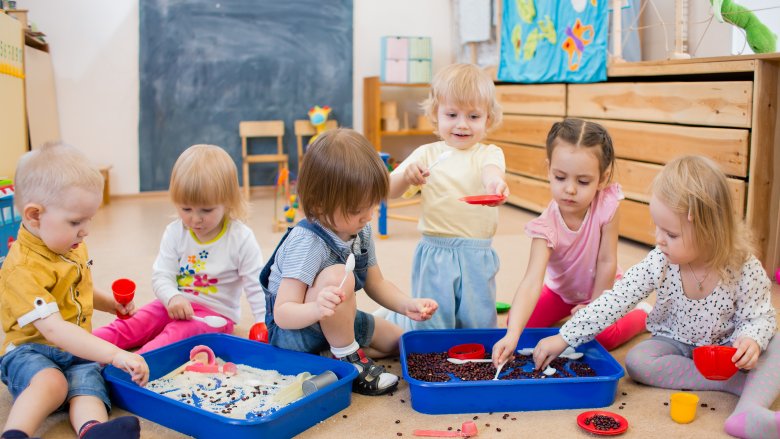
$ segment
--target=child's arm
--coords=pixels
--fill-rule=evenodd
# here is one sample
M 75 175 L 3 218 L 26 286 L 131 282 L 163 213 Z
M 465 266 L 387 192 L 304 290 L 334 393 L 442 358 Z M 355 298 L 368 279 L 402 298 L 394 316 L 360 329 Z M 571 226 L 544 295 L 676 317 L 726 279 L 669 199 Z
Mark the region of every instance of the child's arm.
M 253 233 L 250 230 L 250 235 L 245 239 L 245 243 L 241 246 L 238 270 L 238 273 L 242 280 L 242 285 L 253 315 L 255 323 L 260 322 L 264 322 L 266 312 L 265 295 L 258 278 L 263 267 L 263 260 L 260 248 Z
M 606 290 L 611 289 L 614 283 L 617 270 L 617 253 L 619 222 L 619 213 L 616 211 L 611 221 L 602 226 L 601 241 L 599 246 L 593 290 L 591 294 L 591 301 L 596 299 Z
M 149 377 L 149 369 L 143 357 L 120 349 L 112 344 L 94 336 L 82 328 L 63 319 L 58 311 L 44 318 L 33 321 L 32 323 L 44 338 L 56 346 L 75 356 L 88 360 L 106 364 L 111 364 L 131 374 L 133 381 L 142 386 L 146 385 Z
M 496 206 L 505 203 L 507 198 L 510 194 L 509 189 L 505 181 L 505 173 L 499 166 L 492 164 L 484 166 L 482 174 L 482 181 L 488 195 L 489 194 L 502 195 L 505 199 L 495 204 L 491 204 L 488 206 Z
M 378 265 L 374 265 L 368 268 L 364 289 L 368 296 L 380 305 L 390 310 L 406 316 L 417 321 L 429 320 L 439 307 L 435 300 L 426 298 L 412 298 L 405 294 L 394 284 L 390 281 L 384 278 Z
M 161 241 L 160 250 L 153 265 L 152 286 L 154 294 L 166 308 L 170 317 L 176 319 L 189 320 L 194 313 L 191 304 L 178 289 L 177 276 L 179 272 L 179 260 L 180 256 L 177 250 L 178 244 L 178 230 L 181 226 L 179 222 L 174 222 L 166 228 Z
M 316 301 L 305 302 L 306 293 L 309 287 L 305 283 L 293 278 L 283 278 L 279 287 L 273 311 L 275 323 L 281 328 L 291 330 L 305 328 L 319 321 L 324 317 L 332 316 L 335 312 L 335 307 L 342 302 L 344 296 L 342 291 L 335 286 L 325 286 L 320 290 Z
M 742 274 L 736 295 L 735 312 L 734 318 L 735 324 L 733 346 L 738 349 L 734 356 L 737 367 L 748 370 L 754 367 L 760 354 L 767 346 L 772 337 L 775 336 L 777 324 L 776 319 L 776 312 L 771 303 L 771 282 L 757 259 L 752 257 L 742 266 Z
M 411 162 L 403 168 L 390 174 L 389 181 L 388 199 L 397 198 L 402 196 L 404 192 L 408 189 L 410 185 L 421 185 L 425 184 L 427 175 L 429 175 L 427 168 L 418 162 Z
M 655 249 L 646 257 L 628 270 L 620 281 L 616 282 L 612 289 L 606 291 L 598 298 L 579 311 L 568 321 L 564 324 L 559 333 L 541 340 L 534 351 L 535 368 L 544 369 L 568 346 L 574 347 L 591 340 L 599 333 L 629 312 L 635 305 L 655 291 L 664 276 L 666 268 L 666 258 L 660 250 Z
M 492 355 L 493 363 L 497 366 L 509 360 L 514 353 L 520 336 L 537 303 L 543 286 L 545 272 L 551 253 L 547 239 L 537 238 L 532 239 L 529 261 L 525 274 L 515 294 L 509 316 L 506 335 L 493 346 Z

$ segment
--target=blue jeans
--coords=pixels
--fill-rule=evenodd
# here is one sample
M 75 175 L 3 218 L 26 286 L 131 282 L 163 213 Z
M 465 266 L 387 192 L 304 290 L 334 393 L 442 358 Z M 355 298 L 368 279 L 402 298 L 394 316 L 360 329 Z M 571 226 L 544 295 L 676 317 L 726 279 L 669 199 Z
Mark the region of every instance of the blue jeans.
M 70 399 L 76 396 L 94 396 L 100 399 L 110 412 L 111 406 L 104 380 L 101 374 L 101 367 L 98 363 L 85 360 L 55 347 L 36 343 L 28 343 L 17 347 L 4 355 L 0 360 L 0 379 L 8 388 L 14 399 L 29 386 L 32 379 L 38 372 L 48 368 L 52 368 L 60 370 L 66 378 L 68 385 L 68 391 L 66 403 L 57 410 L 63 410 Z

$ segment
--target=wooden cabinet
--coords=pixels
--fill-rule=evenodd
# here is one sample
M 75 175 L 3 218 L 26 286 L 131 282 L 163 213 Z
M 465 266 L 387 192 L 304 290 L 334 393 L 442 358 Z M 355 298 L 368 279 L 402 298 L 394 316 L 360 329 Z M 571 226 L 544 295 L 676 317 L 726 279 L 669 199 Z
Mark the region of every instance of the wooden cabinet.
M 666 162 L 679 155 L 688 154 L 704 155 L 716 161 L 728 176 L 735 201 L 735 208 L 751 228 L 758 246 L 758 255 L 770 274 L 780 262 L 780 224 L 778 220 L 780 184 L 773 182 L 772 176 L 780 171 L 780 135 L 778 131 L 778 89 L 780 82 L 780 54 L 617 64 L 610 66 L 606 83 L 580 84 L 497 85 L 504 110 L 504 124 L 489 135 L 489 140 L 503 148 L 506 156 L 511 203 L 535 211 L 541 211 L 550 200 L 546 171 L 544 143 L 546 134 L 553 122 L 566 117 L 578 117 L 596 121 L 604 125 L 613 137 L 617 159 L 615 181 L 622 184 L 627 199 L 621 205 L 621 236 L 652 245 L 654 241 L 654 227 L 648 210 L 649 184 Z
M 395 131 L 382 130 L 381 118 L 382 120 L 381 109 L 383 98 L 382 93 L 383 89 L 427 89 L 431 85 L 423 83 L 385 83 L 381 82 L 379 77 L 364 77 L 364 99 L 363 106 L 364 116 L 364 134 L 369 141 L 373 144 L 378 151 L 382 151 L 382 139 L 386 136 L 419 136 L 432 135 L 431 130 L 409 129 L 403 129 Z M 408 123 L 415 123 L 416 121 Z
M 0 77 L 0 178 L 13 176 L 18 159 L 27 151 L 27 131 L 25 115 L 24 46 L 24 38 L 20 22 L 0 11 Z

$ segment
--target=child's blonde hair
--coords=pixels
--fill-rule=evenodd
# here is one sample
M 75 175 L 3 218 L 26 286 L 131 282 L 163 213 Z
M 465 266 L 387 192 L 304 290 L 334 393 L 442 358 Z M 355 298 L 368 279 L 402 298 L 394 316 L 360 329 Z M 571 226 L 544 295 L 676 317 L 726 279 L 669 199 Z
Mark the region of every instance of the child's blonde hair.
M 72 187 L 77 187 L 92 192 L 102 194 L 104 181 L 98 169 L 90 165 L 88 158 L 75 147 L 60 143 L 47 143 L 38 149 L 28 152 L 19 160 L 15 173 L 15 184 L 14 203 L 18 212 L 22 212 L 25 205 L 36 202 L 44 207 L 54 205 L 59 202 L 63 191 Z
M 492 79 L 487 72 L 472 64 L 452 64 L 437 73 L 433 79 L 428 98 L 422 102 L 421 106 L 427 116 L 434 126 L 438 126 L 437 112 L 442 101 L 462 107 L 485 108 L 487 112 L 487 126 L 488 130 L 494 129 L 501 123 L 502 117 L 501 107 L 497 100 L 495 86 Z
M 198 205 L 203 206 L 224 205 L 226 217 L 243 221 L 247 220 L 248 210 L 248 204 L 246 199 L 242 196 L 238 182 L 237 168 L 232 158 L 219 146 L 203 144 L 198 144 L 188 148 L 179 156 L 174 165 L 171 176 L 170 185 L 170 193 L 173 203 L 181 205 Z
M 614 147 L 611 137 L 605 128 L 597 123 L 575 118 L 568 118 L 553 124 L 548 134 L 546 142 L 546 153 L 548 161 L 551 162 L 553 151 L 561 141 L 579 148 L 587 148 L 592 150 L 599 161 L 599 173 L 601 178 L 608 171 L 605 183 L 609 183 L 614 173 L 615 159 Z
M 364 136 L 351 129 L 332 129 L 322 133 L 308 149 L 303 159 L 298 181 L 298 194 L 306 218 L 315 219 L 332 228 L 334 223 L 334 216 L 337 212 L 345 216 L 365 207 L 376 205 L 388 195 L 388 171 L 375 149 Z
M 652 184 L 652 193 L 672 210 L 692 222 L 694 233 L 693 240 L 699 251 L 709 256 L 707 260 L 723 278 L 726 268 L 737 268 L 743 264 L 752 252 L 752 243 L 746 227 L 734 214 L 733 203 L 726 176 L 712 160 L 700 156 L 683 156 L 670 161 L 655 178 Z

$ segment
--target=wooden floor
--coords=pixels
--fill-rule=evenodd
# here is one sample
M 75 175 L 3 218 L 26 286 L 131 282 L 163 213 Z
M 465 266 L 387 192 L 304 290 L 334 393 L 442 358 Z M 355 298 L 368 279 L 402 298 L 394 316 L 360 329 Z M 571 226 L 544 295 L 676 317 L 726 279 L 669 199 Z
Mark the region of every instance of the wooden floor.
M 410 437 L 414 429 L 445 429 L 449 426 L 457 427 L 478 415 L 479 438 L 564 438 L 591 437 L 576 427 L 576 415 L 583 410 L 521 412 L 503 420 L 503 413 L 430 416 L 419 413 L 411 409 L 408 385 L 403 380 L 392 396 L 370 397 L 354 394 L 350 407 L 301 434 L 300 438 L 367 438 Z M 124 277 L 134 279 L 138 285 L 136 300 L 140 306 L 153 299 L 151 291 L 151 267 L 158 250 L 160 238 L 166 225 L 176 217 L 166 194 L 114 199 L 99 211 L 87 241 L 94 262 L 93 275 L 96 287 L 107 290 L 114 279 Z M 616 401 L 610 409 L 628 418 L 630 427 L 624 437 L 712 438 L 727 437 L 722 429 L 723 422 L 734 406 L 736 397 L 715 392 L 697 392 L 707 408 L 700 408 L 698 418 L 690 425 L 677 425 L 669 417 L 665 403 L 672 392 L 638 385 L 628 378 L 620 380 Z M 500 207 L 500 225 L 493 244 L 501 259 L 501 269 L 497 279 L 498 300 L 510 302 L 527 264 L 530 240 L 524 235 L 523 226 L 536 215 L 513 207 Z M 405 291 L 409 291 L 412 255 L 419 236 L 414 223 L 390 220 L 388 240 L 377 240 L 377 256 L 383 274 Z M 266 258 L 270 255 L 282 233 L 272 233 L 271 192 L 257 188 L 252 195 L 252 211 L 250 224 Z M 64 413 L 49 418 L 38 434 L 46 438 L 74 438 Z M 625 269 L 642 259 L 650 247 L 622 240 L 619 244 L 619 263 Z M 184 436 L 147 420 L 142 420 L 143 438 L 176 438 Z M 245 337 L 252 323 L 248 305 L 244 303 L 241 321 L 234 333 Z M 4 421 L 11 404 L 10 394 L 0 386 L 0 421 Z M 98 312 L 93 319 L 95 327 L 109 323 L 114 316 Z M 359 297 L 359 306 L 366 311 L 373 311 L 377 305 L 364 295 Z M 394 373 L 401 375 L 400 364 L 396 358 L 382 361 Z M 622 363 L 626 353 L 636 340 L 612 353 Z M 416 216 L 419 206 L 398 209 L 397 213 Z M 127 414 L 118 408 L 111 416 Z M 775 284 L 775 306 L 780 305 Z M 523 398 L 522 393 L 511 397 Z

